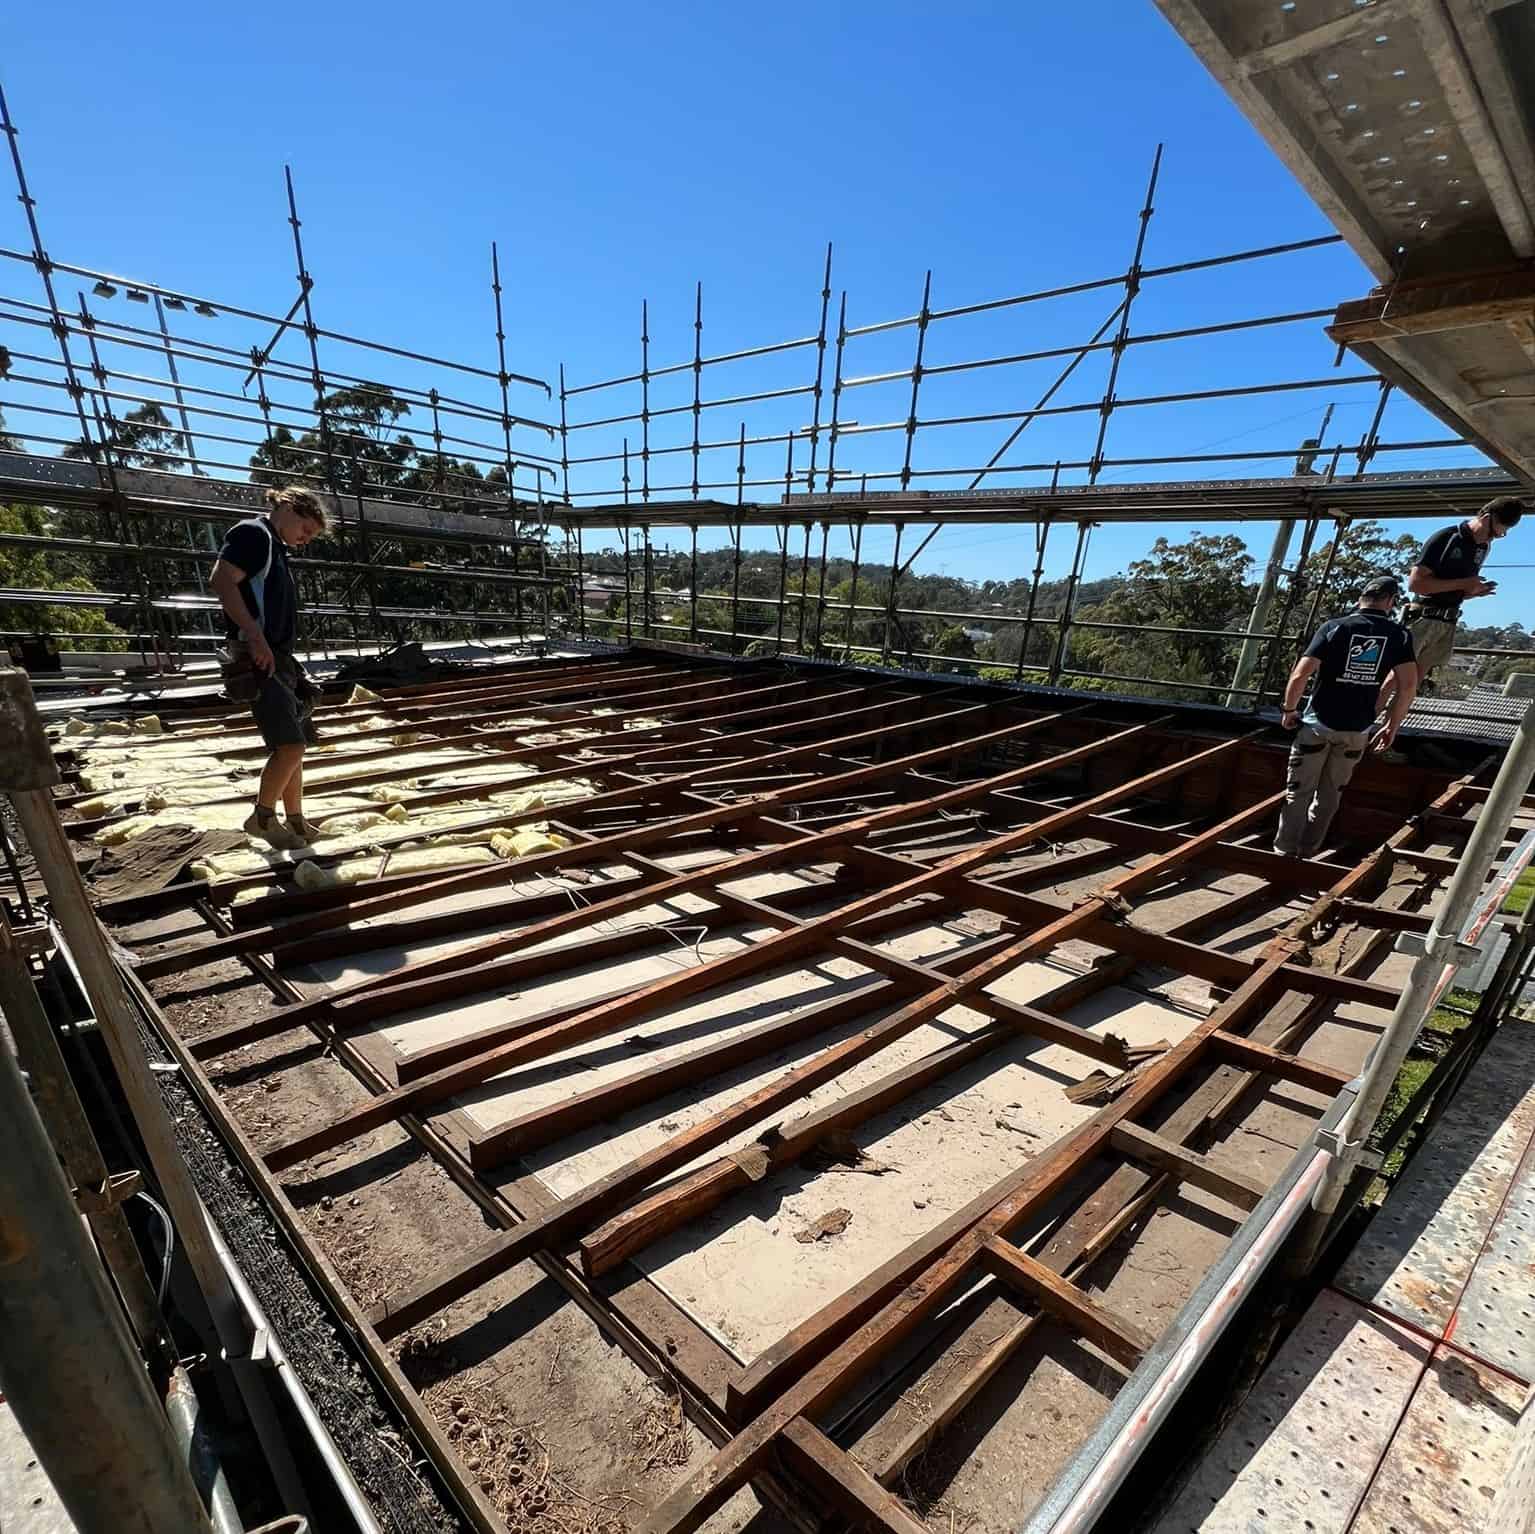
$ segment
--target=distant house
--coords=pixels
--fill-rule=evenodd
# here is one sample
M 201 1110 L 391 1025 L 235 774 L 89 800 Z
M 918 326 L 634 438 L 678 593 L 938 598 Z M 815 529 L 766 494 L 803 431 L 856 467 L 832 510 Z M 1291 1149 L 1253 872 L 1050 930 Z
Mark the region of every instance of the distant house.
M 971 642 L 977 644 L 988 642 L 994 638 L 994 631 L 976 626 L 966 626 L 962 631 Z

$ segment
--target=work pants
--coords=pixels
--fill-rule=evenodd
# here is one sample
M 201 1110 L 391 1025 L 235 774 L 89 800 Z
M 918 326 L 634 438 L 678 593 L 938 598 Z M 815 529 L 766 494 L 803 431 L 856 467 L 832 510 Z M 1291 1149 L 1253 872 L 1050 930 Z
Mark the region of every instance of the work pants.
M 1322 725 L 1306 723 L 1299 728 L 1289 756 L 1285 801 L 1275 841 L 1275 851 L 1288 856 L 1314 857 L 1320 851 L 1340 803 L 1342 789 L 1350 782 L 1369 740 L 1369 731 L 1334 730 Z

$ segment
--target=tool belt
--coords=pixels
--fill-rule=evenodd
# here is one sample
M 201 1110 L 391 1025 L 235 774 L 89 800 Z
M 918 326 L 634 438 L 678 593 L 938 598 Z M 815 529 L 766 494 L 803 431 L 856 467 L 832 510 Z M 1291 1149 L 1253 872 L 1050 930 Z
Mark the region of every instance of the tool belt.
M 225 695 L 232 703 L 254 703 L 267 676 L 253 662 L 248 644 L 242 639 L 235 639 L 217 651 Z M 293 691 L 301 705 L 311 706 L 319 690 L 298 664 L 291 651 L 273 646 L 274 664 L 272 676 Z

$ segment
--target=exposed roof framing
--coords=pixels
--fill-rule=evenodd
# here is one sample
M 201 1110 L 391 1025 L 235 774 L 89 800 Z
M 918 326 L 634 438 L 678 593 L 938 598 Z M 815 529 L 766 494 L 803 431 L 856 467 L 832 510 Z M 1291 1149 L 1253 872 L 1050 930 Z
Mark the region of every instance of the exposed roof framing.
M 1031 1038 L 1057 1058 L 1122 1073 L 1106 1107 L 1076 1114 L 1069 1129 L 748 1362 L 700 1371 L 694 1346 L 652 1347 L 708 1423 L 720 1452 L 648 1517 L 647 1530 L 690 1530 L 748 1480 L 911 1534 L 914 1519 L 889 1489 L 902 1468 L 1039 1327 L 1057 1327 L 1131 1372 L 1156 1336 L 1092 1283 L 1096 1263 L 1167 1191 L 1187 1185 L 1250 1211 L 1268 1184 L 1225 1157 L 1213 1133 L 1256 1081 L 1332 1097 L 1354 1070 L 1307 1050 L 1314 1030 L 1340 1006 L 1384 1018 L 1396 992 L 1372 973 L 1399 931 L 1427 928 L 1426 903 L 1480 803 L 1472 778 L 1367 764 L 1346 810 L 1357 848 L 1310 861 L 1275 857 L 1263 837 L 1281 796 L 1283 752 L 1257 734 L 1198 733 L 1149 707 L 974 690 L 849 673 L 714 668 L 631 656 L 528 666 L 390 694 L 372 708 L 454 750 L 478 738 L 483 762 L 518 750 L 492 720 L 529 712 L 584 733 L 520 748 L 534 775 L 586 778 L 587 797 L 509 818 L 548 821 L 570 845 L 519 860 L 303 893 L 272 879 L 170 883 L 101 908 L 130 946 L 140 996 L 234 958 L 255 967 L 282 1005 L 182 1040 L 159 1019 L 214 1112 L 225 1112 L 203 1072 L 241 1047 L 288 1033 L 321 1037 L 363 1083 L 353 1105 L 316 1127 L 283 1130 L 242 1154 L 267 1191 L 382 1125 L 403 1124 L 470 1188 L 501 1229 L 474 1235 L 353 1322 L 373 1351 L 530 1256 L 588 1285 L 828 1142 L 867 1134 L 900 1103 Z M 521 1096 L 521 1073 L 570 1049 L 615 1040 L 703 998 L 725 1019 L 743 987 L 833 959 L 847 970 L 839 988 L 764 1022 L 706 1030 L 687 1051 L 635 1061 L 552 1099 Z M 930 1421 L 917 1428 L 831 1409 L 866 1392 L 918 1342 L 939 1346 L 938 1313 L 975 1278 L 993 1278 L 987 1349 L 960 1349 Z M 573 1192 L 507 1193 L 506 1174 L 520 1157 L 604 1125 L 663 1117 L 679 1094 L 717 1101 Z M 1168 1047 L 1134 1054 L 1112 1025 L 1079 1020 L 1083 1003 L 1149 965 L 1214 987 L 1215 1006 Z M 549 1006 L 536 989 L 593 963 L 619 965 L 684 926 L 726 943 L 654 978 L 614 979 Z M 401 1019 L 501 997 L 477 1026 L 401 1053 L 380 1031 Z M 1025 1002 L 1009 999 L 1000 981 L 1084 944 L 1098 956 Z M 378 728 L 345 744 L 334 786 L 400 781 L 375 742 Z M 1244 890 L 1170 925 L 1156 903 L 1185 882 L 1240 877 Z M 180 906 L 201 912 L 211 931 L 167 946 L 135 934 L 133 919 Z M 979 923 L 958 946 L 917 958 L 894 941 L 902 932 L 968 915 Z M 1268 937 L 1247 950 L 1211 940 L 1223 925 L 1297 900 Z M 885 1053 L 961 1007 L 977 1021 L 915 1056 Z M 236 722 L 202 714 L 171 722 L 193 750 L 215 749 Z M 351 978 L 317 984 L 313 964 L 379 955 Z M 462 1469 L 427 1417 L 422 1427 L 445 1475 L 462 1483 Z M 404 784 L 407 813 L 446 797 L 424 781 Z M 604 1290 L 619 1330 L 633 1329 L 622 1286 Z M 671 1308 L 667 1340 L 700 1335 L 685 1312 Z M 228 920 L 221 906 L 256 883 L 267 891 Z M 488 1094 L 504 1105 L 492 1123 L 464 1111 Z M 328 703 L 321 723 L 355 721 L 359 706 Z M 710 1095 L 754 1065 L 734 1093 Z

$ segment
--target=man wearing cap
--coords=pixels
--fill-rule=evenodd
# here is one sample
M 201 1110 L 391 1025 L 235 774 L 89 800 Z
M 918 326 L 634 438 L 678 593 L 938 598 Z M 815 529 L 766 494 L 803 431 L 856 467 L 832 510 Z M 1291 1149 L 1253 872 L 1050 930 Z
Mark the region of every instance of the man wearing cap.
M 1497 582 L 1483 579 L 1479 573 L 1493 542 L 1506 534 L 1522 519 L 1523 505 L 1517 496 L 1502 496 L 1487 503 L 1473 518 L 1438 530 L 1424 544 L 1407 580 L 1411 598 L 1404 621 L 1412 635 L 1420 684 L 1427 684 L 1432 672 L 1450 659 L 1463 600 L 1492 594 Z
M 1283 855 L 1310 858 L 1320 853 L 1345 788 L 1370 742 L 1370 729 L 1376 718 L 1385 682 L 1395 682 L 1389 716 L 1372 743 L 1376 751 L 1388 750 L 1417 692 L 1418 675 L 1412 634 L 1388 615 L 1401 593 L 1395 576 L 1383 575 L 1371 579 L 1362 590 L 1357 611 L 1322 624 L 1290 674 L 1283 695 L 1283 726 L 1298 731 L 1289 756 L 1285 801 L 1273 850 Z M 1300 700 L 1309 679 L 1316 680 L 1304 718 L 1300 712 Z

